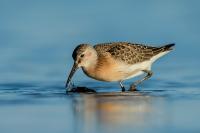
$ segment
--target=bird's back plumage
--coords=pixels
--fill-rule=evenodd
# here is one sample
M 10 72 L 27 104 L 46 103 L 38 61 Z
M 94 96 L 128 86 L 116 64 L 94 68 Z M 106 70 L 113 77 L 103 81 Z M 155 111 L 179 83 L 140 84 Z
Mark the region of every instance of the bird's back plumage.
M 125 62 L 127 64 L 134 64 L 143 62 L 149 60 L 155 56 L 161 53 L 171 50 L 173 45 L 175 44 L 169 44 L 164 46 L 158 47 L 149 46 L 141 44 L 137 44 L 125 42 L 112 42 L 114 43 L 110 43 L 98 44 L 94 46 L 94 47 L 98 54 L 105 54 L 105 53 L 109 54 L 115 59 L 119 61 Z

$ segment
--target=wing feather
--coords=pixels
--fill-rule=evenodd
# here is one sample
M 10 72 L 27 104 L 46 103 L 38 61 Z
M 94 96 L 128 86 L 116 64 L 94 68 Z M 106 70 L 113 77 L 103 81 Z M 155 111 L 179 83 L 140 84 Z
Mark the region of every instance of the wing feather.
M 137 44 L 125 42 L 115 42 L 113 43 L 108 43 L 98 44 L 94 46 L 94 47 L 98 54 L 109 54 L 115 59 L 124 62 L 128 64 L 133 64 L 142 62 L 148 60 L 152 59 L 151 58 L 164 50 L 163 47 L 154 47 L 141 44 Z

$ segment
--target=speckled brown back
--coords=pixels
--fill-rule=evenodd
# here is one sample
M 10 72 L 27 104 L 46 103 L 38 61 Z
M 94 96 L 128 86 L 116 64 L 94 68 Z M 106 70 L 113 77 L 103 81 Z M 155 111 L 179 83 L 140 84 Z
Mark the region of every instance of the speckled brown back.
M 141 62 L 148 60 L 149 60 L 154 56 L 160 53 L 165 51 L 170 50 L 171 46 L 175 45 L 173 44 L 168 45 L 161 47 L 156 47 L 148 46 L 141 44 L 136 44 L 125 42 L 116 42 L 112 43 L 107 43 L 95 45 L 94 47 L 97 52 L 97 53 L 102 54 L 106 52 L 106 53 L 110 53 L 112 57 L 118 60 L 126 62 L 128 64 L 133 64 Z

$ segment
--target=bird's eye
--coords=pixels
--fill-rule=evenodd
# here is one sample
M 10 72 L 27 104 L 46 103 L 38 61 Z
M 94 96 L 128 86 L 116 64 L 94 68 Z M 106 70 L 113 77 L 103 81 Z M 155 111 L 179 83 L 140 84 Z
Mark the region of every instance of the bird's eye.
M 84 53 L 83 55 L 82 53 L 80 57 L 84 57 Z

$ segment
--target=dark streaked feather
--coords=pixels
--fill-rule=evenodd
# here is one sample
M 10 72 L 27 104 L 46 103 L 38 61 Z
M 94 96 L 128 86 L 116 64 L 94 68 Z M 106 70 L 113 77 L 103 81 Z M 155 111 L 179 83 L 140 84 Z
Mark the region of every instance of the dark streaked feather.
M 113 42 L 115 43 L 110 43 L 98 44 L 94 46 L 94 47 L 98 54 L 99 53 L 101 54 L 106 53 L 110 53 L 112 57 L 116 59 L 127 63 L 128 64 L 133 64 L 141 62 L 148 60 L 149 60 L 154 56 L 162 52 L 172 50 L 172 46 L 174 46 L 174 44 L 170 44 L 160 47 L 156 47 L 148 46 L 141 44 L 136 44 L 125 42 Z

